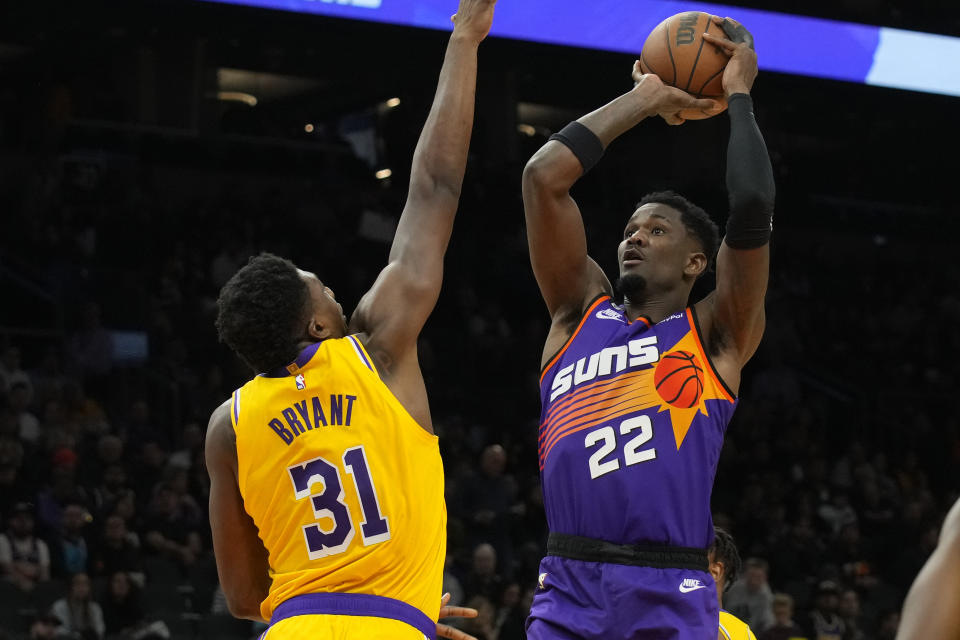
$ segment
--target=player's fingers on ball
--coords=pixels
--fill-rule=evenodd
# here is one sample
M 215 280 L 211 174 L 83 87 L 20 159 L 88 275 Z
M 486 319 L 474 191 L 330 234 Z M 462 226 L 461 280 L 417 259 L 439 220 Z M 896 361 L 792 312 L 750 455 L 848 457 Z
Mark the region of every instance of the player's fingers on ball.
M 736 44 L 725 38 L 709 33 L 704 33 L 703 36 L 705 40 L 721 48 L 723 52 L 729 55 L 732 55 L 736 48 Z
M 668 125 L 675 126 L 680 125 L 684 123 L 684 119 L 677 114 L 661 114 L 661 116 Z
M 708 113 L 718 113 L 722 110 L 722 106 L 717 101 L 710 99 L 696 99 L 690 106 L 690 108 L 698 109 Z

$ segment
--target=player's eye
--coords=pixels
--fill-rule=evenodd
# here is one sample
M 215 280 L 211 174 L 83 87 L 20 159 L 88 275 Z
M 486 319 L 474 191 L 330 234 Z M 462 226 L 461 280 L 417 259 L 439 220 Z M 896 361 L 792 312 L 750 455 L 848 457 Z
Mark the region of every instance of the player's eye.
M 658 235 L 662 234 L 666 232 L 664 228 L 660 227 L 655 227 L 651 230 L 653 234 Z
M 631 237 L 629 236 L 633 235 L 634 231 L 630 229 L 627 229 L 624 233 L 624 237 L 625 239 Z

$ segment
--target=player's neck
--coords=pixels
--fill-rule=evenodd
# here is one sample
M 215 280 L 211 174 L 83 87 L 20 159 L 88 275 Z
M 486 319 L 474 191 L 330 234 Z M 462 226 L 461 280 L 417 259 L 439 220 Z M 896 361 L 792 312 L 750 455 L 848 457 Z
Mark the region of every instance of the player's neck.
M 641 316 L 645 317 L 655 324 L 670 316 L 680 312 L 686 308 L 689 292 L 685 291 L 673 291 L 645 296 L 638 300 L 633 300 L 625 296 L 624 301 L 624 310 L 631 323 Z

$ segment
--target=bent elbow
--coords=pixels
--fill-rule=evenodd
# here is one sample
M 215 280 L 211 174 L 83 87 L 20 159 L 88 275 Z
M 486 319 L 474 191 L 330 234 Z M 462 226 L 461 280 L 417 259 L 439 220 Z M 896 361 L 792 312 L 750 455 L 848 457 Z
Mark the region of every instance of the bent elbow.
M 549 158 L 545 158 L 541 150 L 532 156 L 525 166 L 522 175 L 522 184 L 524 188 L 542 188 L 549 183 L 551 174 Z
M 260 608 L 261 602 L 252 597 L 229 592 L 224 589 L 224 594 L 228 610 L 232 616 L 239 619 L 258 620 L 262 619 Z

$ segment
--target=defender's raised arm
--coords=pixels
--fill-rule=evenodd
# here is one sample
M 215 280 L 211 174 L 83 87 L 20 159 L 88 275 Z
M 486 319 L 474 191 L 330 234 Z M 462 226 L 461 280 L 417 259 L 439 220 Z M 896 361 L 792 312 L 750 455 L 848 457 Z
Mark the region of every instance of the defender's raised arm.
M 490 30 L 496 0 L 461 0 L 457 13 L 453 18 L 455 26 L 448 44 L 433 104 L 415 151 L 408 196 L 391 249 L 388 264 L 374 285 L 361 301 L 351 321 L 351 331 L 364 332 L 394 359 L 404 350 L 414 346 L 418 335 L 437 300 L 442 283 L 443 259 L 450 238 L 464 175 L 473 124 L 478 46 Z

